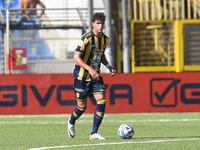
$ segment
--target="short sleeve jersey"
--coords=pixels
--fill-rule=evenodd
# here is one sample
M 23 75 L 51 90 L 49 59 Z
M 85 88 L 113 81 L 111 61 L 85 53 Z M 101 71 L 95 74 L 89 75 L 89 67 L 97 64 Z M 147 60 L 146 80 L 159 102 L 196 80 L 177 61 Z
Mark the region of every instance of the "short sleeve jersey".
M 102 33 L 102 35 L 99 39 L 91 30 L 83 35 L 82 36 L 75 50 L 77 52 L 83 53 L 81 58 L 83 61 L 85 63 L 91 67 L 98 72 L 101 77 L 100 64 L 101 66 L 101 59 L 108 44 L 109 40 L 109 39 L 106 35 Z M 74 70 L 73 77 L 79 79 L 77 80 L 90 81 L 92 80 L 92 78 L 90 74 L 89 71 L 88 71 L 81 67 L 77 64 L 75 64 L 75 68 Z

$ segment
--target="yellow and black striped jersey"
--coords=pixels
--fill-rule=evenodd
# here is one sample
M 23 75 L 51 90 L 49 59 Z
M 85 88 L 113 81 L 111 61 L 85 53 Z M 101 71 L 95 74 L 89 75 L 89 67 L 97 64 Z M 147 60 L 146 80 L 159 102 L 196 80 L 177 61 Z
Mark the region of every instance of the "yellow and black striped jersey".
M 101 58 L 108 44 L 109 40 L 109 39 L 106 35 L 102 33 L 102 37 L 100 38 L 98 38 L 91 30 L 83 35 L 82 36 L 75 50 L 77 52 L 83 53 L 82 54 L 82 58 L 83 62 L 90 66 L 99 73 L 100 77 L 101 75 L 100 67 L 101 63 Z M 77 80 L 91 81 L 92 78 L 89 72 L 90 71 L 88 71 L 81 67 L 77 64 L 75 64 L 75 68 L 73 73 L 73 77 L 79 79 Z

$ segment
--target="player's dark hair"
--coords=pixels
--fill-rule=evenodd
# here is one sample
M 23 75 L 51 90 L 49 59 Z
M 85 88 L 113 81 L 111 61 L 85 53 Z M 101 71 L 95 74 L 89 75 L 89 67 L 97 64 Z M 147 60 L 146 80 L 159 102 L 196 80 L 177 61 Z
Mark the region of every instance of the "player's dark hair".
M 100 20 L 104 22 L 105 22 L 106 15 L 105 17 L 104 13 L 100 12 L 98 13 L 93 14 L 92 18 L 92 22 L 95 22 L 95 20 Z

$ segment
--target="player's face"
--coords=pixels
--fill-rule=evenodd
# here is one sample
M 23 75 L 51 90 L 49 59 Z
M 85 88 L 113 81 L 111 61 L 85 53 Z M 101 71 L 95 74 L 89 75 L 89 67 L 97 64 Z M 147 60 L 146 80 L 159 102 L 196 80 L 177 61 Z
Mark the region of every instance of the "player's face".
M 93 28 L 93 32 L 96 34 L 102 33 L 103 30 L 105 25 L 105 22 L 100 20 L 94 20 L 96 21 L 92 23 Z

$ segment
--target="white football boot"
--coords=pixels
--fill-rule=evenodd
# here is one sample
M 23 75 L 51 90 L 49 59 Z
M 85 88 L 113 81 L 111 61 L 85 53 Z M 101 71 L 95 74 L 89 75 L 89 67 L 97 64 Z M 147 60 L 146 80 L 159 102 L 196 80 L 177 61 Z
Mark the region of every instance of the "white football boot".
M 96 133 L 95 133 L 91 135 L 90 136 L 90 140 L 105 140 L 107 138 L 102 137 L 100 134 Z
M 75 125 L 71 124 L 70 124 L 69 120 L 71 119 L 69 117 L 68 124 L 68 134 L 70 138 L 74 138 L 75 136 Z

